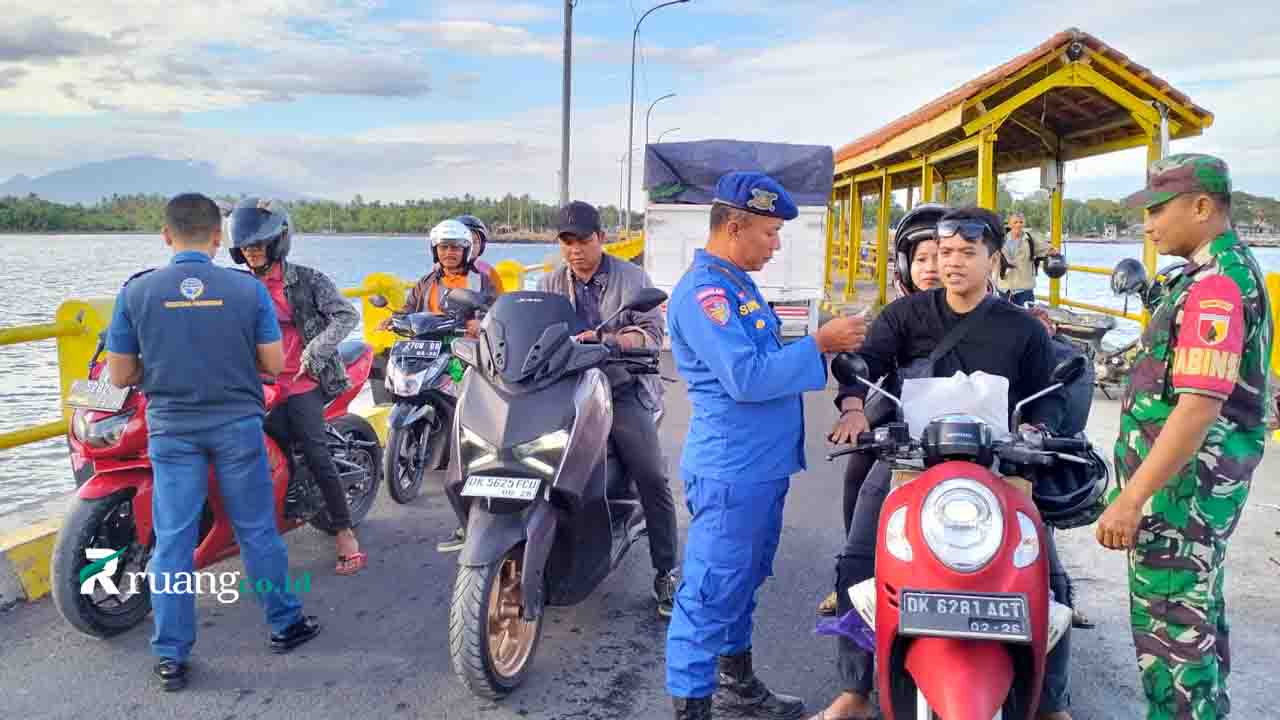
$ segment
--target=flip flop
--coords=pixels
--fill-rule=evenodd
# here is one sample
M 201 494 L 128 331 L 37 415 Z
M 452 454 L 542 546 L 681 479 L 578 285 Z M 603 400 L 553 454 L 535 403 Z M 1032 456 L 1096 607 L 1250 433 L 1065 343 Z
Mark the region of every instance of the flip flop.
M 363 552 L 357 552 L 348 556 L 339 555 L 337 559 L 338 561 L 335 570 L 336 574 L 347 576 L 356 574 L 367 565 L 368 555 Z

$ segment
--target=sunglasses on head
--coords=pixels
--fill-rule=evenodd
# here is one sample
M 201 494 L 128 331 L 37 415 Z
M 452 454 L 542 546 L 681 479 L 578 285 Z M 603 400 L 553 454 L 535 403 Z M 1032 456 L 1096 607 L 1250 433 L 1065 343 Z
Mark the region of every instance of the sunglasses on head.
M 957 220 L 944 220 L 939 222 L 936 229 L 938 237 L 946 237 L 958 234 L 966 240 L 973 242 L 981 240 L 985 234 L 989 234 L 994 238 L 994 234 L 986 223 L 980 220 L 961 219 Z

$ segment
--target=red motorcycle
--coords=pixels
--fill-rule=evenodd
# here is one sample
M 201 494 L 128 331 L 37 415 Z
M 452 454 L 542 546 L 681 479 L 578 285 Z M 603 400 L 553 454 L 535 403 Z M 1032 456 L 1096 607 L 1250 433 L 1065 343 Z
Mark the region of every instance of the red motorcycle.
M 54 603 L 64 618 L 79 631 L 98 637 L 112 637 L 140 623 L 151 610 L 148 583 L 134 581 L 134 573 L 144 572 L 155 541 L 152 526 L 152 468 L 147 452 L 146 397 L 134 388 L 116 388 L 109 383 L 101 343 L 90 362 L 89 379 L 74 382 L 66 403 L 74 408 L 68 436 L 72 465 L 79 490 L 60 530 L 52 557 L 51 586 Z M 328 446 L 346 491 L 353 525 L 358 525 L 371 509 L 381 481 L 381 450 L 376 433 L 365 419 L 347 410 L 368 378 L 374 357 L 369 346 L 360 342 L 345 342 L 338 349 L 353 387 L 329 403 L 325 410 Z M 286 456 L 279 441 L 267 433 L 265 438 L 271 471 L 278 528 L 282 534 L 307 523 L 332 535 L 337 530 L 323 508 L 304 519 L 287 519 L 283 513 L 285 497 L 291 486 L 306 494 L 312 508 L 324 507 L 300 450 Z M 196 570 L 240 552 L 230 522 L 225 513 L 215 474 L 210 470 L 208 499 L 204 508 L 194 560 Z M 274 381 L 264 381 L 265 406 L 269 412 L 282 401 Z M 91 567 L 88 549 L 97 549 L 96 555 L 118 553 Z M 110 582 L 88 582 L 99 571 L 107 572 Z
M 905 423 L 890 423 L 859 435 L 856 446 L 828 455 L 829 460 L 853 452 L 871 453 L 893 468 L 893 485 L 880 514 L 874 577 L 849 589 L 853 606 L 874 634 L 875 671 L 881 709 L 888 720 L 992 720 L 1035 717 L 1048 654 L 1071 625 L 1071 608 L 1051 600 L 1045 528 L 1026 479 L 1065 463 L 1092 463 L 1088 440 L 1052 437 L 1026 429 L 1008 440 L 994 440 L 990 426 L 972 415 L 944 415 L 931 420 L 918 440 L 912 438 Z M 1074 380 L 1085 369 L 1083 356 L 1057 367 L 1050 387 L 1017 404 L 1012 427 L 1019 428 L 1020 408 Z M 846 374 L 867 385 L 865 363 L 853 356 Z

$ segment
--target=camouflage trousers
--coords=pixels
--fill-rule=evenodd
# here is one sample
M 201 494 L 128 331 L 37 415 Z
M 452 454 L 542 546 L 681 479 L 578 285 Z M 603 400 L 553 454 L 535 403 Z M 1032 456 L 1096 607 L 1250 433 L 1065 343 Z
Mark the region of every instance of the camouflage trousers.
M 1226 717 L 1229 711 L 1227 680 L 1230 667 L 1229 634 L 1224 595 L 1226 540 L 1204 544 L 1181 537 L 1142 531 L 1136 548 L 1129 552 L 1130 613 L 1136 652 L 1148 705 L 1147 720 L 1208 720 Z

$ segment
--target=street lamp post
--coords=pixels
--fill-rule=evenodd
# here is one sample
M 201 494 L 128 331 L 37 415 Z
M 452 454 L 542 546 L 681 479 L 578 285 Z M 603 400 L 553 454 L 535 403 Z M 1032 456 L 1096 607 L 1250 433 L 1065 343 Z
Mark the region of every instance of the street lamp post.
M 572 49 L 572 15 L 576 0 L 565 0 L 564 10 L 563 57 L 562 90 L 561 165 L 559 184 L 560 204 L 563 206 L 568 204 L 568 182 L 570 147 L 570 105 Z
M 629 113 L 628 118 L 628 136 L 627 147 L 631 148 L 633 144 L 634 132 L 635 56 L 639 29 L 644 20 L 648 15 L 661 8 L 672 5 L 685 3 L 690 0 L 670 0 L 653 7 L 645 12 L 636 23 L 633 32 L 633 38 L 631 55 Z M 632 164 L 629 150 L 628 153 L 627 175 L 626 190 L 627 197 L 626 218 L 626 227 L 629 235 L 630 230 L 632 185 Z
M 629 154 L 637 148 L 633 148 L 620 156 L 618 160 L 620 171 L 618 210 L 618 220 L 617 227 L 620 234 L 623 224 L 622 217 L 623 207 L 624 169 L 623 160 L 628 159 Z M 629 226 L 629 217 L 628 219 L 628 228 Z
M 666 134 L 678 131 L 681 128 L 678 127 L 674 128 L 670 128 L 662 132 L 658 137 L 657 143 L 661 143 L 663 138 Z
M 645 131 L 645 140 L 646 146 L 649 142 L 650 135 L 649 132 L 649 122 L 651 113 L 655 105 L 663 100 L 676 96 L 676 93 L 669 93 L 654 100 L 650 105 L 646 112 Z

